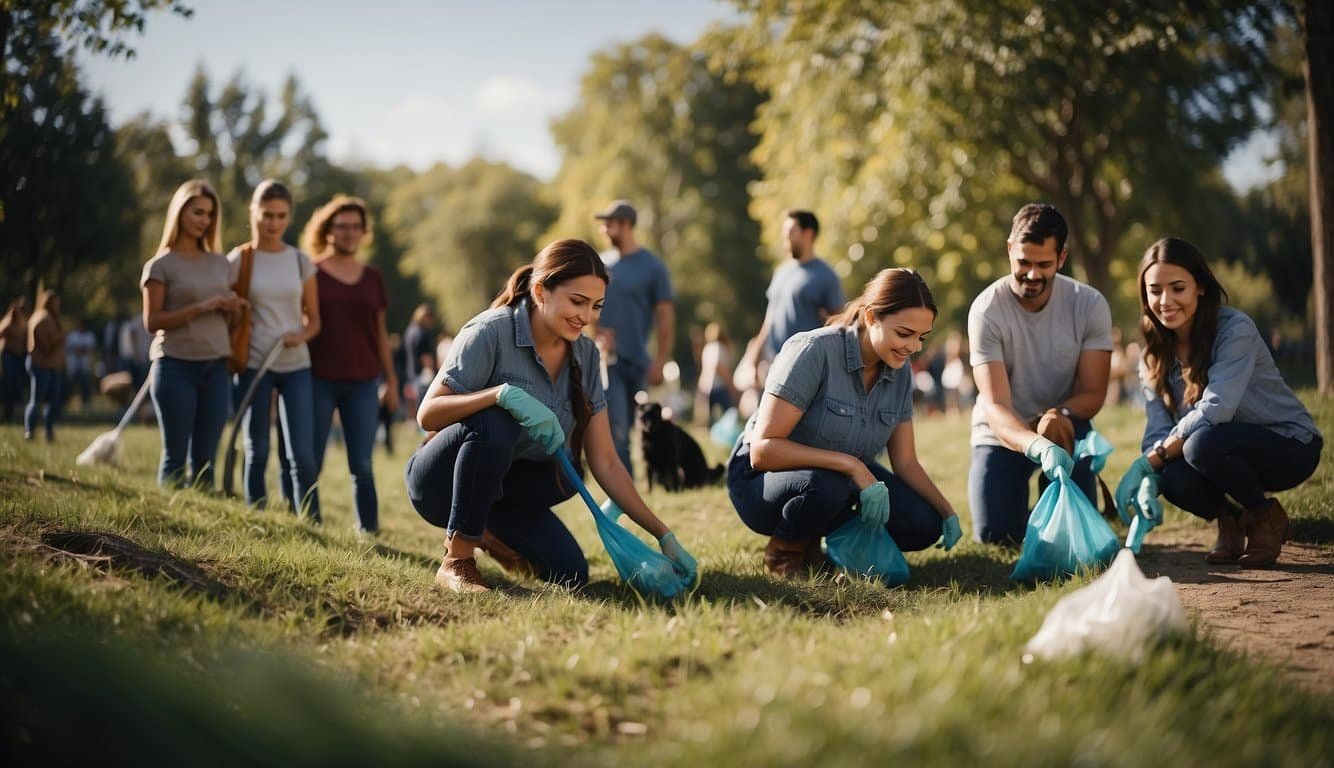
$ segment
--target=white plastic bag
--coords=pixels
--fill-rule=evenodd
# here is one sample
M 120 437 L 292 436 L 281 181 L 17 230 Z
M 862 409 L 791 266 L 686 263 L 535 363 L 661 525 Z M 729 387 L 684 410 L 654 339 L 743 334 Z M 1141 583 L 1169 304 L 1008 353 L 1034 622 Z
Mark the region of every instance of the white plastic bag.
M 1133 552 L 1122 548 L 1108 569 L 1090 584 L 1062 598 L 1050 611 L 1038 632 L 1025 647 L 1025 662 L 1033 657 L 1050 659 L 1091 650 L 1107 653 L 1137 662 L 1142 659 L 1146 646 L 1159 636 L 1183 632 L 1187 629 L 1186 615 L 1174 585 L 1168 577 L 1146 578 L 1138 567 Z

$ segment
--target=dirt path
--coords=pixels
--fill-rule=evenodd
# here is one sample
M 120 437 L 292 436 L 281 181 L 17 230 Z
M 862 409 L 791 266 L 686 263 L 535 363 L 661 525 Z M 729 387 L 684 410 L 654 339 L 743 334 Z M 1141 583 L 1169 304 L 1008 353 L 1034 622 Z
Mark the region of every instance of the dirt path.
M 1271 569 L 1250 569 L 1205 563 L 1204 556 L 1213 541 L 1214 527 L 1189 526 L 1151 534 L 1138 561 L 1147 576 L 1168 575 L 1176 584 L 1185 607 L 1202 621 L 1219 641 L 1254 656 L 1264 657 L 1290 672 L 1297 680 L 1319 691 L 1334 692 L 1334 548 L 1292 542 L 1286 543 L 1278 563 Z

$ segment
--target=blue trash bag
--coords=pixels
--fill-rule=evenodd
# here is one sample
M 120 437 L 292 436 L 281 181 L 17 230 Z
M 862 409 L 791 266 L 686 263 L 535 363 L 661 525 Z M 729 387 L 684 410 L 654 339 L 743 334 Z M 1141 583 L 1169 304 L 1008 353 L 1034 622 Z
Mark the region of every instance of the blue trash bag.
M 734 446 L 744 429 L 744 425 L 736 408 L 732 407 L 727 409 L 711 427 L 709 432 L 711 440 L 716 444 L 730 448 Z
M 1057 479 L 1047 486 L 1029 518 L 1021 556 L 1009 578 L 1017 580 L 1049 580 L 1104 566 L 1112 561 L 1121 546 L 1114 532 L 1079 488 L 1060 467 L 1056 469 Z
M 826 536 L 828 556 L 839 567 L 860 575 L 876 577 L 887 586 L 897 586 L 907 582 L 910 574 L 909 567 L 903 554 L 883 525 L 865 523 L 859 518 L 854 518 Z
M 676 570 L 673 561 L 650 547 L 632 533 L 610 519 L 601 511 L 574 468 L 563 448 L 556 455 L 566 477 L 578 491 L 593 517 L 602 543 L 622 580 L 642 596 L 651 595 L 669 599 L 688 591 L 692 584 Z
M 1132 519 L 1124 546 L 1137 555 L 1140 553 L 1143 541 L 1146 535 L 1162 521 L 1141 512 L 1137 512 Z

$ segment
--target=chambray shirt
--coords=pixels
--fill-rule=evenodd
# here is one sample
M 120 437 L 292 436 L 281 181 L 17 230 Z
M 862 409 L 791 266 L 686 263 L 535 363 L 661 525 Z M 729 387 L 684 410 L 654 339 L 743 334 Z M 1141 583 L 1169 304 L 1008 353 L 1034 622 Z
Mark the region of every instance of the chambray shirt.
M 553 382 L 536 350 L 532 336 L 527 299 L 515 306 L 491 309 L 479 314 L 462 327 L 452 344 L 438 378 L 455 393 L 469 393 L 508 383 L 524 390 L 555 413 L 567 438 L 573 430 L 575 418 L 571 402 L 571 367 L 568 360 Z M 593 340 L 582 336 L 573 343 L 572 359 L 579 364 L 582 386 L 595 414 L 607 407 L 601 378 L 599 354 Z M 555 460 L 522 429 L 511 458 L 535 461 Z
M 803 414 L 788 438 L 807 446 L 849 454 L 870 464 L 886 446 L 890 435 L 898 424 L 912 419 L 913 376 L 908 365 L 897 370 L 883 365 L 870 391 L 866 391 L 862 377 L 863 363 L 857 326 L 829 326 L 794 335 L 785 343 L 770 369 L 764 390 L 802 410 Z M 748 442 L 757 417 L 752 416 L 746 432 Z
M 1284 381 L 1253 321 L 1242 312 L 1230 307 L 1219 307 L 1216 335 L 1208 371 L 1208 383 L 1194 406 L 1183 406 L 1185 382 L 1179 360 L 1174 363 L 1168 375 L 1175 402 L 1182 404 L 1174 418 L 1149 382 L 1148 371 L 1142 360 L 1138 371 L 1146 402 L 1147 418 L 1142 450 L 1173 434 L 1183 440 L 1201 428 L 1231 422 L 1260 425 L 1282 436 L 1308 443 L 1321 435 L 1309 412 Z

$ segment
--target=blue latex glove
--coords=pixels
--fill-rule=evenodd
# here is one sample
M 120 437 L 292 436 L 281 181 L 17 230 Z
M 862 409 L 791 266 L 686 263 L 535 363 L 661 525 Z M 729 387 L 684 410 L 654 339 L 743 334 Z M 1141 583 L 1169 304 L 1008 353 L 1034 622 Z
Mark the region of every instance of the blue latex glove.
M 890 509 L 887 488 L 883 482 L 875 482 L 860 491 L 859 498 L 859 513 L 861 520 L 869 524 L 884 526 L 889 519 Z
M 935 547 L 948 551 L 952 549 L 962 537 L 962 533 L 958 516 L 955 514 L 943 520 L 942 527 L 942 540 Z
M 1074 461 L 1070 454 L 1063 448 L 1046 438 L 1039 436 L 1028 445 L 1024 452 L 1025 456 L 1035 463 L 1041 465 L 1044 475 L 1050 480 L 1056 480 L 1057 476 L 1055 471 L 1058 467 L 1063 469 L 1068 478 L 1074 466 Z
M 662 553 L 673 562 L 675 570 L 684 578 L 693 584 L 697 578 L 698 572 L 697 560 L 685 550 L 672 532 L 668 532 L 659 541 L 659 546 Z
M 565 444 L 565 436 L 556 416 L 550 409 L 519 387 L 506 383 L 501 385 L 496 403 L 511 414 L 527 431 L 534 440 L 542 445 L 547 454 L 553 454 Z
M 1117 511 L 1123 522 L 1129 524 L 1134 513 L 1132 507 L 1135 501 L 1135 495 L 1146 477 L 1154 476 L 1155 497 L 1157 477 L 1146 457 L 1140 456 L 1132 464 L 1118 484 L 1115 494 L 1115 500 Z
M 623 514 L 623 511 L 610 497 L 600 505 L 600 509 L 608 519 L 614 522 Z

